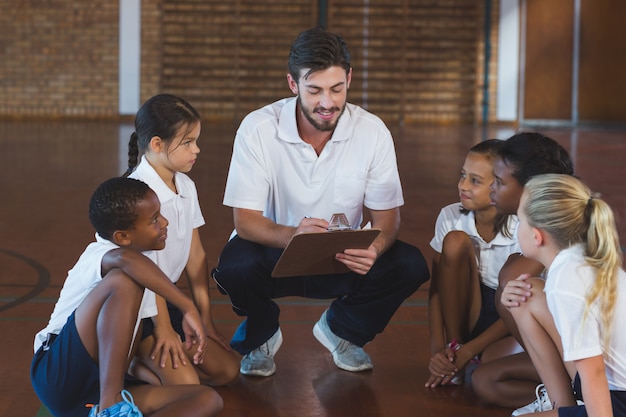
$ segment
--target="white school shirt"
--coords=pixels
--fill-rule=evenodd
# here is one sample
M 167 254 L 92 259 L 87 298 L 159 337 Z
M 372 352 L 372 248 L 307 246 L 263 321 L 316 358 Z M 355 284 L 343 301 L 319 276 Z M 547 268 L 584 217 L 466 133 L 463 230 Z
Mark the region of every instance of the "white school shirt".
M 584 319 L 585 305 L 585 298 L 595 282 L 595 270 L 584 261 L 583 245 L 575 245 L 561 251 L 554 259 L 548 271 L 545 288 L 548 307 L 553 317 L 562 342 L 564 361 L 571 361 L 602 355 L 602 325 L 598 302 L 594 303 Z M 618 278 L 617 298 L 614 311 L 613 324 L 610 330 L 611 337 L 609 346 L 604 357 L 607 379 L 610 390 L 626 390 L 626 327 L 621 322 L 626 315 L 626 272 L 620 270 Z
M 476 229 L 474 212 L 470 211 L 467 215 L 460 212 L 462 205 L 458 203 L 453 203 L 443 208 L 440 212 L 436 221 L 435 232 L 430 244 L 437 253 L 441 253 L 444 238 L 451 231 L 463 231 L 469 236 L 474 247 L 478 269 L 478 273 L 482 283 L 488 287 L 494 289 L 498 288 L 498 277 L 500 270 L 511 254 L 520 253 L 521 249 L 514 234 L 516 230 L 518 222 L 517 216 L 510 216 L 508 222 L 508 229 L 514 236 L 510 238 L 505 236 L 501 233 L 497 234 L 491 242 L 485 242 Z
M 168 233 L 165 248 L 154 252 L 155 262 L 159 267 L 174 283 L 178 281 L 187 263 L 190 252 L 193 230 L 205 224 L 199 203 L 197 191 L 195 184 L 186 174 L 178 172 L 174 174 L 174 180 L 178 193 L 173 192 L 164 182 L 143 155 L 139 165 L 128 177 L 143 181 L 156 193 L 161 205 L 160 213 L 169 221 L 167 228 Z
M 331 138 L 318 157 L 313 147 L 299 137 L 296 121 L 296 97 L 280 100 L 250 113 L 242 122 L 236 134 L 223 203 L 227 206 L 262 211 L 264 216 L 279 224 L 297 226 L 305 216 L 330 220 L 333 213 L 344 213 L 353 228 L 358 228 L 362 221 L 363 205 L 373 210 L 385 210 L 399 207 L 404 203 L 397 165 L 393 140 L 389 131 L 379 118 L 359 107 L 348 103 Z
M 96 234 L 96 241 L 89 244 L 76 263 L 68 273 L 50 319 L 48 325 L 35 336 L 34 345 L 35 353 L 46 339 L 48 333 L 59 334 L 71 314 L 102 279 L 102 259 L 107 252 L 120 247 Z M 154 294 L 150 291 L 145 291 L 137 319 L 147 318 L 158 314 Z M 154 251 L 144 253 L 149 259 Z

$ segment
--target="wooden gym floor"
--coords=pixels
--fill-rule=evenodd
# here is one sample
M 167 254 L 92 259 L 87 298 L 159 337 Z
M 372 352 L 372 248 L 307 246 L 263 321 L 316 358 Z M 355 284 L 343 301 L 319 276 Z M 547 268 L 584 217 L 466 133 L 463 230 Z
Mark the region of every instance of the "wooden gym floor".
M 87 217 L 87 203 L 95 187 L 104 180 L 125 171 L 126 145 L 133 126 L 111 122 L 25 121 L 0 121 L 0 165 L 5 172 L 1 177 L 0 236 L 0 416 L 48 416 L 29 384 L 29 371 L 34 333 L 45 326 L 67 272 L 94 236 Z M 296 298 L 280 300 L 282 329 L 285 341 L 276 358 L 278 372 L 270 378 L 242 378 L 236 386 L 218 389 L 225 401 L 223 417 L 248 416 L 369 416 L 477 416 L 490 417 L 510 415 L 511 409 L 487 407 L 478 401 L 471 391 L 471 379 L 463 387 L 423 388 L 428 374 L 427 283 L 398 310 L 385 332 L 366 347 L 376 367 L 370 373 L 354 374 L 337 370 L 328 352 L 312 337 L 311 328 L 328 303 Z M 485 131 L 470 126 L 392 127 L 405 197 L 401 239 L 417 245 L 429 260 L 433 254 L 429 246 L 436 217 L 441 207 L 457 200 L 456 184 L 460 167 L 468 148 L 484 138 L 506 138 L 515 132 L 511 129 L 491 127 Z M 602 129 L 542 129 L 545 133 L 562 143 L 574 158 L 578 175 L 611 204 L 618 215 L 623 246 L 626 236 L 626 131 Z M 215 265 L 220 251 L 232 228 L 231 210 L 222 206 L 221 201 L 236 126 L 204 124 L 199 145 L 202 151 L 191 176 L 196 182 L 207 225 L 201 229 L 211 266 Z M 217 327 L 229 338 L 239 322 L 226 297 L 219 294 L 212 283 L 213 309 Z

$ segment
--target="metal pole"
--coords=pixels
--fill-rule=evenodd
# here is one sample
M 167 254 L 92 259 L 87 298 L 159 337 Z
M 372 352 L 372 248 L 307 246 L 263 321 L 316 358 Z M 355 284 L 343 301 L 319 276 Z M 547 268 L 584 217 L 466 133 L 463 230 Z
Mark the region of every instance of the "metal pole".
M 484 35 L 485 39 L 484 44 L 483 92 L 482 120 L 483 130 L 483 140 L 487 140 L 486 134 L 486 130 L 488 122 L 489 104 L 489 66 L 491 54 L 491 41 L 490 37 L 491 19 L 491 0 L 485 0 L 484 31 Z
M 327 28 L 327 0 L 319 0 L 318 3 L 319 14 L 318 19 L 319 26 L 324 27 L 322 28 Z

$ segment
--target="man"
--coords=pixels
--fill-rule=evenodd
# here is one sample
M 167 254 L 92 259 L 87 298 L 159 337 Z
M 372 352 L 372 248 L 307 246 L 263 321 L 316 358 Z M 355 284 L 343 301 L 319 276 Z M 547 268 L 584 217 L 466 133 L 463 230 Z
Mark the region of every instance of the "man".
M 346 101 L 352 73 L 348 49 L 342 38 L 321 28 L 314 28 L 301 33 L 293 43 L 289 58 L 288 86 L 297 97 L 280 100 L 253 112 L 244 119 L 237 132 L 223 203 L 234 208 L 235 234 L 225 247 L 213 275 L 221 291 L 229 295 L 235 312 L 248 318 L 238 327 L 230 345 L 243 355 L 240 372 L 245 375 L 270 376 L 276 371 L 274 356 L 282 342 L 279 320 L 279 308 L 272 299 L 287 296 L 335 299 L 314 327 L 314 335 L 332 354 L 335 363 L 339 368 L 350 371 L 361 371 L 373 368 L 370 356 L 361 348 L 383 330 L 401 303 L 429 278 L 428 266 L 418 248 L 396 240 L 400 224 L 399 206 L 404 204 L 392 139 L 388 130 L 379 118 Z M 347 266 L 351 272 L 327 275 L 280 278 L 271 278 L 271 272 L 293 234 L 327 231 L 332 213 L 344 213 L 353 229 L 362 224 L 364 205 L 369 211 L 372 227 L 382 231 L 367 249 L 348 249 L 336 255 L 336 259 Z

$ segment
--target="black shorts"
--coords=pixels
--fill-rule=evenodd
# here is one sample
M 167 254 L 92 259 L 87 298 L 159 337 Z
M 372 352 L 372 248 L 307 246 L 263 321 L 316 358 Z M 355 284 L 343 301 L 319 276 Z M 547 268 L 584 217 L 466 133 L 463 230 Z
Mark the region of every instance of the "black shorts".
M 613 417 L 626 417 L 626 391 L 610 391 L 613 413 Z M 579 406 L 563 407 L 558 408 L 558 413 L 559 417 L 588 417 L 584 404 Z M 581 394 L 581 383 L 579 375 L 577 373 L 576 375 L 573 386 L 576 399 L 585 401 Z
M 480 285 L 481 297 L 481 308 L 478 320 L 475 325 L 470 334 L 470 340 L 474 339 L 488 328 L 500 318 L 496 309 L 495 298 L 496 290 L 486 286 L 481 281 Z
M 183 317 L 182 312 L 174 305 L 167 302 L 167 307 L 172 327 L 180 336 L 182 341 L 185 342 L 185 337 L 182 325 Z M 143 340 L 147 337 L 153 335 L 154 331 L 154 326 L 153 322 L 151 318 L 147 318 L 142 320 L 143 329 L 142 330 L 141 340 Z
M 90 357 L 81 340 L 75 325 L 75 314 L 72 313 L 60 333 L 36 352 L 31 365 L 31 381 L 36 393 L 42 402 L 55 416 L 72 417 L 86 417 L 90 410 L 85 404 L 97 404 L 99 400 L 99 368 L 96 362 Z

